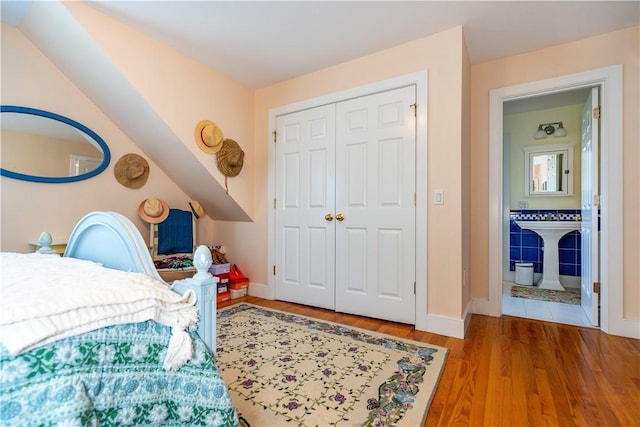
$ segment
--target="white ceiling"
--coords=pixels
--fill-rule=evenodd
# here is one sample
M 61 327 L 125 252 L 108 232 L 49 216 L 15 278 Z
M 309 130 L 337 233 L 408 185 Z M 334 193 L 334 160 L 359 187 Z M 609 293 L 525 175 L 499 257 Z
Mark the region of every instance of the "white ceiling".
M 253 88 L 263 87 L 458 26 L 463 26 L 471 63 L 479 63 L 575 40 L 640 24 L 640 1 L 342 1 L 120 1 L 98 0 L 90 2 L 95 8 L 212 67 Z M 25 3 L 2 0 L 2 21 L 17 23 Z

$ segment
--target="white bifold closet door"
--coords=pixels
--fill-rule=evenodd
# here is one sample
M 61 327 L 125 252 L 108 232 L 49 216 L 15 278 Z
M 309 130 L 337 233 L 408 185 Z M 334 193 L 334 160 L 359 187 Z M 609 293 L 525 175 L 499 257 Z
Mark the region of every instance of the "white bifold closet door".
M 276 298 L 338 311 L 411 324 L 415 324 L 415 118 L 414 114 L 415 86 L 400 88 L 293 113 L 278 117 L 275 124 L 277 128 L 275 189 L 276 199 Z
M 335 104 L 280 116 L 276 121 L 277 136 L 275 170 L 276 200 L 275 204 L 276 298 L 282 300 L 331 309 L 335 309 L 335 222 L 324 219 L 327 214 L 335 212 Z

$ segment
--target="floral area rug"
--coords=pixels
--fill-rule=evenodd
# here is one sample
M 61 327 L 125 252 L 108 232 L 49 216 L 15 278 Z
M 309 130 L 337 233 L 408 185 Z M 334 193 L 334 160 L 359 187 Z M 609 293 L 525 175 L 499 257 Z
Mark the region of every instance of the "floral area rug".
M 246 426 L 351 426 L 355 425 L 376 426 L 422 426 L 444 367 L 448 349 L 346 326 L 242 303 L 218 311 L 217 330 L 217 364 L 228 387 L 242 423 Z
M 511 289 L 511 296 L 515 297 L 545 301 L 549 301 L 577 305 L 581 305 L 581 289 L 568 289 L 564 291 L 545 289 L 541 289 L 534 287 L 516 286 L 515 284 Z

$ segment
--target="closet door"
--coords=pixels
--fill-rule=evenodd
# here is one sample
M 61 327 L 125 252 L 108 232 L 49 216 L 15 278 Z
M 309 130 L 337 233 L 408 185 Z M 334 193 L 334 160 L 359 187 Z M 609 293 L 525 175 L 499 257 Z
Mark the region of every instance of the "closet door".
M 400 322 L 415 324 L 415 189 L 416 121 L 412 106 L 415 102 L 415 85 L 337 103 L 336 129 L 336 264 L 336 310 L 344 312 Z
M 335 255 L 335 192 L 335 104 L 289 114 L 276 118 L 276 129 L 277 133 L 275 175 L 276 212 L 275 216 L 276 260 L 275 287 L 277 299 L 330 309 L 334 309 L 335 281 L 334 267 Z

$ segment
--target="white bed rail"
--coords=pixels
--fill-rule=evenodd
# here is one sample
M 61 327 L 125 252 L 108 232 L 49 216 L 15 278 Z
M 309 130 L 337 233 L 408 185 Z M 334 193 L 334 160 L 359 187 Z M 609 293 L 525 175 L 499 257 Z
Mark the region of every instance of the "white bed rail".
M 193 262 L 197 272 L 192 278 L 183 279 L 174 281 L 171 289 L 181 294 L 190 289 L 193 290 L 197 297 L 196 304 L 199 315 L 199 320 L 197 326 L 197 333 L 214 355 L 216 351 L 216 331 L 217 287 L 218 279 L 209 273 L 209 269 L 212 264 L 212 259 L 210 250 L 204 245 L 200 245 L 195 251 L 193 257 Z

